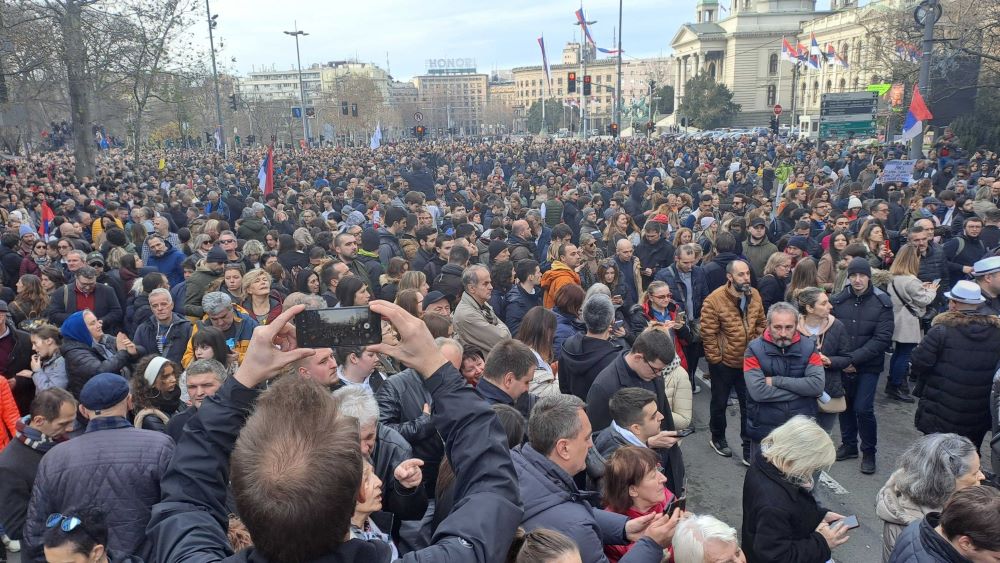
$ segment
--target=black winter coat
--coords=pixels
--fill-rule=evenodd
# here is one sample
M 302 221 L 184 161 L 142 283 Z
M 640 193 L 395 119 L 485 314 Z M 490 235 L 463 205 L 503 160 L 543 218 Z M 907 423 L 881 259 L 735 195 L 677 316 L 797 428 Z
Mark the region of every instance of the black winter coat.
M 670 404 L 665 392 L 663 377 L 657 377 L 650 381 L 644 380 L 628 367 L 622 354 L 613 360 L 596 378 L 588 393 L 586 410 L 594 431 L 602 430 L 610 425 L 612 421 L 609 409 L 609 400 L 616 391 L 628 387 L 638 387 L 654 392 L 657 397 L 657 409 L 663 416 L 661 423 L 661 430 L 675 430 Z M 683 496 L 685 472 L 682 454 L 679 444 L 669 448 L 655 450 L 659 456 L 667 479 L 666 487 L 677 496 Z
M 16 328 L 9 316 L 6 325 L 15 341 L 8 358 L 0 358 L 0 373 L 10 377 L 22 370 L 30 369 L 30 362 L 33 351 L 30 336 L 27 332 Z M 30 405 L 34 398 L 35 386 L 31 378 L 17 378 L 17 383 L 13 390 L 13 395 L 20 413 L 25 414 L 30 412 Z M 4 328 L 0 326 L 0 332 Z
M 932 327 L 913 351 L 911 357 L 911 373 L 918 378 L 917 391 L 920 397 L 915 417 L 915 427 L 926 434 L 951 432 L 966 436 L 980 435 L 983 431 L 991 428 L 992 419 L 989 407 L 989 397 L 1000 354 L 1000 318 L 991 315 L 957 312 L 946 312 L 935 317 Z
M 516 335 L 522 320 L 530 309 L 543 304 L 543 297 L 541 288 L 535 288 L 535 292 L 531 294 L 526 293 L 523 288 L 519 283 L 515 283 L 506 294 L 506 307 L 504 321 L 512 335 Z
M 573 394 L 585 401 L 594 381 L 604 368 L 622 353 L 624 347 L 610 340 L 605 340 L 589 337 L 584 334 L 578 333 L 565 340 L 562 346 L 562 350 L 559 360 L 559 375 L 558 380 L 560 392 L 564 394 Z
M 748 563 L 824 563 L 831 559 L 831 551 L 822 535 L 816 531 L 827 511 L 820 506 L 810 492 L 799 486 L 791 484 L 778 470 L 761 456 L 757 456 L 746 475 L 743 488 L 743 518 L 741 534 L 743 550 L 746 554 Z
M 729 263 L 739 259 L 735 253 L 728 252 L 724 252 L 719 254 L 708 264 L 703 267 L 705 274 L 707 285 L 707 291 L 706 295 L 711 293 L 716 289 L 725 285 L 727 281 L 726 270 Z
M 132 359 L 126 350 L 118 351 L 108 358 L 102 357 L 94 347 L 71 339 L 64 339 L 61 348 L 61 353 L 65 361 L 66 371 L 68 375 L 68 384 L 67 388 L 77 399 L 86 382 L 95 375 L 106 372 L 122 374 L 122 370 L 127 366 Z M 143 356 L 145 351 L 137 346 L 137 358 Z
M 775 303 L 784 301 L 788 280 L 778 278 L 771 273 L 762 277 L 758 284 L 758 290 L 761 296 L 762 302 L 765 312 Z
M 395 430 L 385 425 L 379 424 L 377 430 L 377 438 L 371 456 L 375 473 L 382 482 L 383 510 L 395 516 L 394 526 L 401 520 L 420 520 L 426 512 L 428 501 L 424 488 L 418 485 L 415 489 L 406 489 L 394 478 L 394 470 L 402 462 L 413 457 L 413 453 L 410 444 Z
M 652 268 L 654 276 L 660 270 L 673 264 L 675 250 L 672 244 L 665 238 L 661 237 L 659 241 L 655 244 L 651 244 L 643 238 L 635 249 L 635 255 L 639 258 L 641 269 Z M 648 277 L 643 274 L 644 287 L 653 279 L 653 275 Z
M 446 264 L 441 270 L 439 275 L 434 279 L 429 281 L 432 290 L 441 291 L 449 301 L 453 312 L 456 308 L 463 292 L 463 288 L 461 279 L 463 270 L 460 266 L 453 264 Z
M 109 334 L 115 334 L 117 330 L 121 329 L 124 316 L 122 308 L 114 289 L 107 285 L 97 283 L 94 292 L 94 307 L 92 311 L 102 322 L 104 330 Z M 76 299 L 76 284 L 70 283 L 53 291 L 50 297 L 50 302 L 44 314 L 53 325 L 60 326 L 72 313 L 77 312 Z
M 836 319 L 832 319 L 832 325 L 822 334 L 817 337 L 820 352 L 831 360 L 830 366 L 825 367 L 825 385 L 824 390 L 831 398 L 837 398 L 845 396 L 845 390 L 843 385 L 842 370 L 850 364 L 850 341 L 843 323 Z
M 942 279 L 941 288 L 950 287 L 949 279 L 950 280 L 947 262 L 942 246 L 931 242 L 926 256 L 921 257 L 919 269 L 917 276 L 921 282 L 931 282 L 936 279 Z
M 0 473 L 3 477 L 0 482 L 0 524 L 11 539 L 20 540 L 38 467 L 42 459 L 43 453 L 26 445 L 15 438 L 0 453 Z
M 855 367 L 858 373 L 881 373 L 884 365 L 884 354 L 891 343 L 894 325 L 893 310 L 891 298 L 884 292 L 869 285 L 868 291 L 857 297 L 849 285 L 840 292 L 829 299 L 833 306 L 832 315 L 844 324 L 849 342 L 851 364 Z
M 161 355 L 174 362 L 181 363 L 188 343 L 192 335 L 193 324 L 186 318 L 174 313 L 170 327 L 165 333 L 166 342 Z M 133 341 L 136 345 L 151 353 L 159 352 L 156 337 L 159 322 L 151 315 L 146 321 L 138 325 L 134 334 Z

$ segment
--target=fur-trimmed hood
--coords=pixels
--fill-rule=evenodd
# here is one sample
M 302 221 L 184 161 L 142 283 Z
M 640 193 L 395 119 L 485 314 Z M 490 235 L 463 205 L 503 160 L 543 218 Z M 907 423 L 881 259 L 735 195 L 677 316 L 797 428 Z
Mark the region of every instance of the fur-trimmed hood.
M 996 336 L 996 332 L 1000 327 L 1000 317 L 993 315 L 974 312 L 947 312 L 937 315 L 932 322 L 932 327 L 939 325 L 957 329 L 965 336 L 974 340 L 983 340 Z

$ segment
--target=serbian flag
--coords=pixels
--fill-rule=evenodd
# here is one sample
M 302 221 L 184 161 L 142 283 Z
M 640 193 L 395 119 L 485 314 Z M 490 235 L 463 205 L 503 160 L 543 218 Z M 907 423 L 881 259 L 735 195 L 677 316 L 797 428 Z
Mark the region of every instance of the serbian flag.
M 808 64 L 814 69 L 820 69 L 819 58 L 822 54 L 814 33 L 811 35 L 811 39 L 809 51 Z
M 836 54 L 835 49 L 833 45 L 828 43 L 826 46 L 826 51 L 825 55 L 826 59 L 826 62 L 830 63 L 834 63 L 836 58 Z
M 596 46 L 596 44 L 592 37 L 588 27 L 584 13 L 582 7 L 575 12 L 579 24 L 583 30 L 587 41 L 591 44 Z
M 784 60 L 794 63 L 797 62 L 797 53 L 796 49 L 787 39 L 783 38 L 782 41 L 782 46 L 781 55 Z
M 797 55 L 797 59 L 800 65 L 805 65 L 809 63 L 809 57 L 808 50 L 807 46 L 801 43 L 798 43 Z
M 273 146 L 268 146 L 267 154 L 262 162 L 258 173 L 259 187 L 265 196 L 273 192 Z
M 551 87 L 551 82 L 550 69 L 545 48 L 544 40 L 544 36 L 540 36 L 537 40 L 540 47 L 542 56 L 543 68 L 545 73 L 547 90 L 546 89 L 546 93 Z
M 914 89 L 910 107 L 903 125 L 901 138 L 902 142 L 906 142 L 916 137 L 921 134 L 923 121 L 932 119 L 933 115 L 928 108 L 921 94 L 917 85 L 914 85 Z
M 598 47 L 597 50 L 602 53 L 612 55 L 616 55 L 624 52 L 624 50 L 612 49 L 607 49 Z
M 46 201 L 42 201 L 42 206 L 41 219 L 39 227 L 39 233 L 46 242 L 49 238 L 50 226 L 51 222 L 55 219 L 55 215 L 53 211 Z

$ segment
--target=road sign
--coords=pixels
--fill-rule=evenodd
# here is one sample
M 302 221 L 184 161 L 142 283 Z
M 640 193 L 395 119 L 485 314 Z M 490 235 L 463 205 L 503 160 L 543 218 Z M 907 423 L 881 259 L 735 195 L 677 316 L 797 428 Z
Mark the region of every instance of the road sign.
M 300 107 L 292 107 L 292 114 L 293 118 L 295 118 L 300 119 L 302 115 Z
M 874 136 L 876 129 L 876 116 L 878 101 L 878 94 L 875 90 L 868 92 L 838 93 L 823 94 L 821 101 L 819 131 L 819 139 L 824 140 Z
M 422 113 L 418 111 L 413 114 L 413 118 L 415 122 L 422 122 L 423 118 L 423 114 Z
M 773 111 L 776 116 L 780 116 L 782 113 L 783 109 L 781 105 L 777 104 L 773 107 Z
M 876 92 L 879 96 L 883 96 L 892 87 L 892 83 L 879 83 L 868 85 L 866 89 L 869 92 Z

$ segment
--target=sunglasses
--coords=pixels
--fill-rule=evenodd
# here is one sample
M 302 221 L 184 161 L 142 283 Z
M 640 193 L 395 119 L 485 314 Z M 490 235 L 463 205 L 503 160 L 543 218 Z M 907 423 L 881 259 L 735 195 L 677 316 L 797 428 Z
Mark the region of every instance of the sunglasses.
M 70 532 L 74 530 L 82 524 L 82 522 L 78 517 L 72 516 L 68 516 L 58 513 L 53 513 L 46 519 L 46 528 L 51 529 L 58 526 L 63 532 Z

